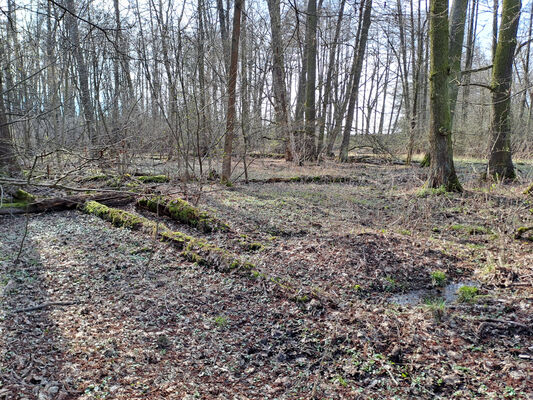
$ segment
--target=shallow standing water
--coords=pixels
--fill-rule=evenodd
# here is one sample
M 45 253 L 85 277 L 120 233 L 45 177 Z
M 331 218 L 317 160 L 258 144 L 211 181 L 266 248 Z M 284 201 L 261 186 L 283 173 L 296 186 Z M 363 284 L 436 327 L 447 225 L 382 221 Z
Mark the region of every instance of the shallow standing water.
M 468 286 L 480 287 L 479 282 L 473 281 L 461 281 L 459 282 L 452 282 L 441 288 L 421 289 L 415 290 L 405 293 L 395 295 L 390 298 L 390 302 L 402 305 L 415 305 L 420 304 L 429 299 L 434 299 L 441 298 L 447 303 L 452 303 L 458 298 L 458 291 L 461 287 Z

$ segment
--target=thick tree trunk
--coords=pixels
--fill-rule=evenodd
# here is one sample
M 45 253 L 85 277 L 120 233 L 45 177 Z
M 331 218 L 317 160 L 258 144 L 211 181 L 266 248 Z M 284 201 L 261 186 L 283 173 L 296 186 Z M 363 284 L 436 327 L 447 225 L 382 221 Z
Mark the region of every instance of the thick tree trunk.
M 230 62 L 228 82 L 228 102 L 226 128 L 223 159 L 222 172 L 221 178 L 224 183 L 229 182 L 231 174 L 231 160 L 233 149 L 233 142 L 235 123 L 236 105 L 236 88 L 239 46 L 241 15 L 244 0 L 235 0 L 232 38 L 231 57 Z
M 430 5 L 430 125 L 430 134 L 429 132 L 431 164 L 429 179 L 427 185 L 432 188 L 444 187 L 448 191 L 461 191 L 462 189 L 455 172 L 453 160 L 452 139 L 448 81 L 449 77 L 448 22 L 448 0 L 431 0 Z
M 515 179 L 515 172 L 512 159 L 510 136 L 511 136 L 511 89 L 514 54 L 516 46 L 521 4 L 520 0 L 503 0 L 502 19 L 493 64 L 491 86 L 492 90 L 492 119 L 490 149 L 490 153 L 487 171 L 488 176 L 499 179 Z

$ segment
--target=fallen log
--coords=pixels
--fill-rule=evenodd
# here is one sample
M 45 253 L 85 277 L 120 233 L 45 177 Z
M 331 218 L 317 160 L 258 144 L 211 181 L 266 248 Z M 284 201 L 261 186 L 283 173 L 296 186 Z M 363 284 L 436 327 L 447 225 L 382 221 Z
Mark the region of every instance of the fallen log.
M 173 199 L 157 196 L 152 197 L 144 197 L 139 199 L 136 204 L 140 208 L 146 209 L 152 212 L 167 216 L 177 221 L 188 225 L 198 229 L 206 233 L 217 231 L 228 232 L 230 227 L 225 223 L 212 216 L 208 213 L 200 210 L 186 201 L 178 198 Z
M 276 183 L 310 183 L 321 184 L 342 183 L 346 183 L 355 184 L 363 182 L 360 178 L 349 176 L 340 176 L 322 175 L 317 176 L 306 176 L 284 177 L 275 177 L 264 179 L 250 179 L 248 183 L 257 183 L 261 184 Z
M 17 205 L 10 208 L 9 203 L 4 207 L 0 208 L 0 215 L 22 214 L 31 213 L 50 212 L 74 209 L 82 205 L 88 201 L 96 201 L 109 206 L 118 206 L 128 204 L 135 200 L 135 195 L 128 193 L 110 193 L 105 193 L 94 195 L 80 195 L 61 197 L 49 198 L 26 204 L 20 203 L 12 203 Z
M 219 247 L 215 246 L 203 239 L 193 237 L 177 231 L 173 231 L 163 224 L 135 214 L 116 208 L 112 208 L 95 201 L 88 201 L 80 210 L 99 217 L 112 223 L 113 225 L 143 232 L 151 235 L 162 241 L 171 243 L 178 249 L 182 251 L 181 255 L 187 259 L 201 265 L 210 266 L 217 270 L 231 270 L 237 268 L 248 270 L 253 269 L 253 265 L 243 261 L 236 255 Z

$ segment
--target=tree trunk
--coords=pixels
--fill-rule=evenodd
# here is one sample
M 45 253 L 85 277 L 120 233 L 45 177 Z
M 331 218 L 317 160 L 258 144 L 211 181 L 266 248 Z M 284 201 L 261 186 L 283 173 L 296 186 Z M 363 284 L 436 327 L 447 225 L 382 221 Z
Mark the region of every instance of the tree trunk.
M 511 96 L 512 70 L 515 50 L 517 41 L 517 31 L 519 23 L 521 4 L 520 0 L 503 0 L 502 19 L 493 63 L 491 87 L 492 91 L 492 121 L 491 130 L 490 153 L 487 171 L 487 176 L 499 179 L 506 178 L 511 179 L 515 178 L 515 173 L 512 158 L 510 138 L 511 134 Z
M 371 22 L 371 18 L 372 0 L 365 0 L 364 7 L 364 17 L 363 17 L 361 33 L 354 56 L 351 72 L 352 78 L 352 84 L 350 89 L 349 87 L 349 101 L 347 114 L 339 156 L 340 161 L 345 162 L 348 160 L 348 156 L 349 144 L 354 116 L 356 99 L 357 100 L 359 85 L 361 75 L 369 29 Z
M 244 0 L 235 0 L 231 49 L 231 53 L 228 82 L 228 102 L 226 128 L 225 137 L 221 181 L 228 184 L 231 174 L 231 160 L 233 148 L 233 142 L 235 123 L 235 117 L 236 109 L 235 105 L 236 101 L 236 88 L 239 46 L 241 15 Z
M 306 74 L 307 76 L 306 83 L 305 119 L 305 132 L 303 160 L 312 161 L 316 160 L 315 130 L 316 132 L 316 108 L 315 104 L 316 92 L 316 77 L 317 55 L 317 13 L 316 0 L 308 0 L 307 17 L 306 38 L 307 58 Z
M 448 191 L 461 191 L 462 189 L 455 172 L 453 160 L 452 139 L 448 83 L 449 71 L 448 0 L 431 0 L 430 5 L 430 121 L 429 133 L 431 164 L 429 179 L 427 185 L 432 188 L 444 187 Z
M 322 104 L 322 109 L 320 117 L 318 145 L 317 150 L 319 154 L 323 151 L 323 145 L 324 139 L 327 108 L 331 100 L 331 94 L 333 75 L 336 65 L 336 51 L 341 29 L 341 27 L 346 0 L 341 0 L 334 37 L 331 46 L 329 54 L 329 60 Z
M 280 7 L 280 0 L 268 0 L 268 5 L 271 25 L 272 45 L 273 59 L 272 68 L 272 72 L 274 99 L 274 104 L 276 116 L 276 122 L 282 138 L 285 142 L 285 157 L 286 161 L 292 161 L 294 158 L 293 154 L 294 150 L 294 140 L 289 129 L 289 121 L 287 105 L 287 99 L 283 48 L 281 30 Z
M 0 175 L 17 176 L 20 172 L 20 168 L 18 164 L 15 151 L 12 140 L 9 124 L 6 113 L 6 109 L 4 101 L 2 78 L 2 74 L 0 71 Z M 3 53 L 3 47 L 0 47 L 0 49 Z M 4 59 L 2 54 L 0 58 Z
M 457 98 L 459 90 L 459 85 L 461 81 L 461 60 L 463 49 L 464 34 L 466 17 L 468 4 L 468 0 L 454 0 L 451 11 L 449 47 L 450 69 L 450 85 L 449 89 L 450 93 L 450 104 L 451 124 L 453 129 L 453 125 Z
M 89 73 L 87 65 L 84 58 L 79 37 L 78 22 L 74 0 L 66 0 L 65 4 L 68 11 L 65 17 L 66 26 L 70 39 L 78 73 L 78 77 L 81 103 L 85 120 L 88 138 L 91 145 L 91 153 L 93 156 L 97 154 L 97 141 L 94 118 L 94 110 L 91 98 L 91 93 L 89 87 Z

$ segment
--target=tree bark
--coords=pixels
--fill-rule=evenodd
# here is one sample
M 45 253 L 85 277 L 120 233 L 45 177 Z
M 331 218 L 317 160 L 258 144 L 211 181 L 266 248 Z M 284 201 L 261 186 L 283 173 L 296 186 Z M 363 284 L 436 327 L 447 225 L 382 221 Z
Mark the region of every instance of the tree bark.
M 307 17 L 306 38 L 307 56 L 307 61 L 306 74 L 307 72 L 306 87 L 305 118 L 305 142 L 303 160 L 312 161 L 316 160 L 316 147 L 315 142 L 316 120 L 316 83 L 317 49 L 317 13 L 316 0 L 308 0 Z
M 231 175 L 231 160 L 233 148 L 233 140 L 234 134 L 236 109 L 235 105 L 236 101 L 236 88 L 237 74 L 240 32 L 241 16 L 244 0 L 235 0 L 234 11 L 231 53 L 228 82 L 228 99 L 227 116 L 224 149 L 222 171 L 221 177 L 223 183 L 228 183 Z
M 281 31 L 280 0 L 268 0 L 268 4 L 270 19 L 272 41 L 271 45 L 273 54 L 272 72 L 274 99 L 274 105 L 276 117 L 276 123 L 280 132 L 280 136 L 285 142 L 285 157 L 286 161 L 292 161 L 294 158 L 294 139 L 289 129 L 289 123 L 285 74 L 283 47 Z
M 511 89 L 514 54 L 516 46 L 521 4 L 521 0 L 504 0 L 502 8 L 502 19 L 493 63 L 491 87 L 492 93 L 492 119 L 489 162 L 487 168 L 487 175 L 497 179 L 515 179 L 515 172 L 512 160 L 511 144 L 510 140 L 511 132 Z
M 448 191 L 463 191 L 455 172 L 453 160 L 452 138 L 448 81 L 449 77 L 449 70 L 448 0 L 431 0 L 430 5 L 430 122 L 429 131 L 431 165 L 429 178 L 427 185 L 432 188 L 444 187 Z
M 459 90 L 459 85 L 461 81 L 461 58 L 462 58 L 465 24 L 468 4 L 468 0 L 454 0 L 450 15 L 451 15 L 450 24 L 449 54 L 450 62 L 450 85 L 449 89 L 450 93 L 450 105 L 451 123 L 452 129 L 454 120 L 456 104 Z

